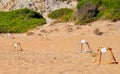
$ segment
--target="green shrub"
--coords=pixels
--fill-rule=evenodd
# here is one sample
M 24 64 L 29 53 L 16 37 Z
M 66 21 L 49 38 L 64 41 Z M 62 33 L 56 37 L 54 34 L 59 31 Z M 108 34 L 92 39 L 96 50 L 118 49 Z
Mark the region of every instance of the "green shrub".
M 27 31 L 36 27 L 36 26 L 43 25 L 46 21 L 40 14 L 27 8 L 23 8 L 25 9 L 21 9 L 5 12 L 0 12 L 0 18 L 1 16 L 0 21 L 0 32 L 3 33 L 9 32 L 14 33 L 22 33 Z
M 114 19 L 114 18 L 119 19 L 120 17 L 117 17 L 117 16 L 120 16 L 118 15 L 120 12 L 119 10 L 120 10 L 120 1 L 119 0 L 103 0 L 101 1 L 101 5 L 99 6 L 99 8 L 104 8 L 104 11 L 100 10 L 101 13 L 103 13 L 103 15 L 100 16 L 105 18 L 105 19 Z M 116 16 L 117 15 L 117 16 Z
M 81 8 L 81 7 L 89 2 L 89 0 L 80 0 L 77 6 L 78 9 Z
M 63 8 L 56 10 L 52 12 L 49 14 L 48 15 L 49 18 L 56 19 L 60 19 L 62 21 L 68 21 L 72 20 L 73 16 L 73 12 L 75 12 L 71 9 L 66 8 Z
M 97 7 L 99 12 L 98 12 L 96 16 L 89 18 L 89 19 L 87 18 L 83 20 L 82 18 L 82 20 L 78 20 L 80 18 L 77 18 L 77 22 L 79 24 L 80 23 L 84 23 L 82 22 L 87 23 L 89 21 L 90 22 L 94 21 L 90 19 L 96 19 L 96 20 L 101 19 L 117 20 L 120 20 L 120 1 L 118 0 L 81 0 L 78 2 L 77 9 L 78 10 L 79 10 L 83 8 L 84 7 L 85 7 L 85 6 L 87 3 L 95 5 Z M 88 9 L 86 8 L 84 8 L 84 9 Z M 83 17 L 84 18 L 85 14 Z
M 96 20 L 96 18 L 85 18 L 87 19 L 77 20 L 76 19 L 75 25 L 81 24 L 79 25 L 86 25 L 84 24 L 92 22 Z

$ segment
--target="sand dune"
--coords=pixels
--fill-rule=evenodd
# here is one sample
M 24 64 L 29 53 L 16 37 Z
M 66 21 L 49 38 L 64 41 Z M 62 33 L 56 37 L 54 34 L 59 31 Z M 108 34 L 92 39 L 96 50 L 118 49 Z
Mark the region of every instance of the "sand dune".
M 71 23 L 57 23 L 53 25 L 38 27 L 35 29 L 30 31 L 30 32 L 34 33 L 29 36 L 28 37 L 27 33 L 21 34 L 14 34 L 15 38 L 16 39 L 11 39 L 7 37 L 7 34 L 3 34 L 4 37 L 0 37 L 0 74 L 119 74 L 120 72 L 120 64 L 108 64 L 104 65 L 104 64 L 99 65 L 94 63 L 94 61 L 95 57 L 90 53 L 80 53 L 80 46 L 79 44 L 81 39 L 83 39 L 87 40 L 90 45 L 90 46 L 95 53 L 99 47 L 109 47 L 113 48 L 113 52 L 118 62 L 120 61 L 120 57 L 119 59 L 120 53 L 119 49 L 120 47 L 120 21 L 116 22 L 102 21 L 96 21 L 98 22 L 91 23 L 85 26 L 80 26 L 76 25 L 76 26 Z M 17 43 L 15 42 L 20 42 L 23 49 L 23 51 L 18 51 L 13 49 L 14 43 Z M 100 30 L 98 31 L 102 33 L 101 35 L 96 35 L 94 31 L 97 29 L 99 29 Z M 44 37 L 46 34 L 48 38 Z

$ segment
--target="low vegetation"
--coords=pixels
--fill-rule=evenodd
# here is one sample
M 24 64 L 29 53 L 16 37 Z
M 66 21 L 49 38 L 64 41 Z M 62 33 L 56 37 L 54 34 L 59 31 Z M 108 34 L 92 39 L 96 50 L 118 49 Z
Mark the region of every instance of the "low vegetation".
M 46 21 L 40 14 L 27 8 L 23 8 L 25 9 L 21 9 L 10 11 L 4 12 L 0 12 L 0 33 L 8 33 L 6 32 L 15 33 L 23 33 L 27 31 L 36 27 L 37 26 L 43 25 Z
M 77 8 L 78 10 L 83 8 L 84 6 L 88 4 L 89 6 L 89 11 L 94 11 L 90 9 L 92 5 L 92 8 L 94 5 L 96 9 L 97 10 L 92 13 L 96 12 L 96 15 L 94 16 L 90 15 L 92 16 L 89 16 L 89 18 L 83 20 L 86 21 L 91 21 L 95 19 L 95 20 L 100 19 L 106 19 L 114 21 L 116 20 L 120 20 L 120 1 L 118 0 L 80 0 L 77 6 Z M 86 13 L 88 14 L 91 12 Z
M 64 8 L 57 10 L 54 11 L 49 14 L 48 17 L 54 19 L 58 19 L 64 21 L 75 21 L 75 24 L 78 24 L 83 25 L 90 22 L 101 19 L 106 20 L 106 19 L 109 20 L 115 21 L 120 20 L 120 1 L 118 0 L 79 0 L 78 4 L 76 8 L 76 11 L 71 10 L 73 9 Z
M 53 19 L 57 19 L 61 21 L 65 22 L 73 20 L 73 12 L 75 12 L 71 9 L 66 8 L 63 8 L 56 10 L 52 12 L 48 15 L 48 17 Z

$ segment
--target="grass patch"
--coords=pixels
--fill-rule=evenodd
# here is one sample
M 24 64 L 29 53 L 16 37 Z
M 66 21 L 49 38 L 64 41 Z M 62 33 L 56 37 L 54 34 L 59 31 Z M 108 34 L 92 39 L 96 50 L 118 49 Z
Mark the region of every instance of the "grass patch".
M 80 0 L 77 6 L 78 9 L 82 7 L 84 5 L 90 1 L 88 0 Z
M 25 9 L 21 9 L 5 12 L 0 12 L 0 18 L 1 16 L 0 21 L 0 33 L 8 33 L 6 32 L 15 33 L 23 33 L 27 31 L 36 27 L 37 26 L 43 25 L 46 21 L 40 14 L 34 11 L 27 8 L 23 8 Z
M 54 11 L 49 14 L 48 13 L 48 17 L 54 19 L 58 19 L 64 22 L 71 21 L 73 18 L 73 12 L 75 12 L 71 9 L 66 8 L 62 8 Z

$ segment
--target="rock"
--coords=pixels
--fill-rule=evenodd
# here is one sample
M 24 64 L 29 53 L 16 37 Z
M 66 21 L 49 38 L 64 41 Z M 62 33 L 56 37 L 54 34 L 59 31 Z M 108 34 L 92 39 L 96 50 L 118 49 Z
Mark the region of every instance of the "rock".
M 80 18 L 80 19 L 84 19 L 93 17 L 97 15 L 99 11 L 97 6 L 90 3 L 86 3 L 86 4 L 81 7 L 82 8 L 77 9 L 76 17 L 77 16 L 81 17 Z
M 77 4 L 77 0 L 0 0 L 0 10 L 3 11 L 13 10 L 23 8 L 29 8 L 39 12 L 42 14 L 46 12 L 50 12 L 57 9 L 62 8 L 67 8 L 65 7 L 70 8 L 75 8 Z

